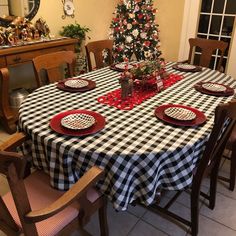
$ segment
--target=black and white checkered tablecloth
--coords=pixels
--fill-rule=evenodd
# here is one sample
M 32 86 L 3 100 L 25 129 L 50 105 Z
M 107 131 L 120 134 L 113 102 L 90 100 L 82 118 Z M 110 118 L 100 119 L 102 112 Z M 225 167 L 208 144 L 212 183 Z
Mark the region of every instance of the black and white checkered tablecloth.
M 236 81 L 228 75 L 204 68 L 202 72 L 190 73 L 178 72 L 172 69 L 170 62 L 167 66 L 169 73 L 178 73 L 184 75 L 184 79 L 129 111 L 120 110 L 97 102 L 98 97 L 119 87 L 118 79 L 120 73 L 106 68 L 95 71 L 80 76 L 97 82 L 97 87 L 93 90 L 82 93 L 72 93 L 58 90 L 55 84 L 48 85 L 40 88 L 28 96 L 20 108 L 19 127 L 31 136 L 32 142 L 28 147 L 28 151 L 32 153 L 34 165 L 43 169 L 50 174 L 52 186 L 64 190 L 70 188 L 91 166 L 96 165 L 105 170 L 105 179 L 98 184 L 99 189 L 108 196 L 117 210 L 126 210 L 129 204 L 138 199 L 147 204 L 153 203 L 156 192 L 160 189 L 168 189 L 173 190 L 182 189 L 191 184 L 192 171 L 203 150 L 204 144 L 211 130 L 214 117 L 214 110 L 218 103 L 230 101 L 234 97 L 218 97 L 206 95 L 196 91 L 192 86 L 199 81 L 212 81 L 222 83 L 236 88 Z M 85 137 L 71 137 L 59 134 L 50 129 L 49 122 L 54 115 L 71 109 L 86 109 L 98 112 L 106 117 L 106 125 L 104 129 L 96 134 Z M 154 116 L 154 111 L 157 106 L 171 103 L 188 105 L 204 112 L 208 119 L 204 125 L 196 127 L 175 127 L 165 124 Z

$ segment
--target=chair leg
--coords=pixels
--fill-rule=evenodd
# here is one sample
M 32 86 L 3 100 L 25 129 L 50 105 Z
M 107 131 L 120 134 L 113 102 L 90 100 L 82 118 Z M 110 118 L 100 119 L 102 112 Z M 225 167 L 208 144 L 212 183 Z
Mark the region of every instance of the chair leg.
M 108 236 L 109 234 L 109 232 L 107 220 L 107 204 L 106 200 L 104 200 L 104 204 L 103 206 L 99 208 L 98 212 L 99 216 L 100 234 L 102 236 Z
M 216 200 L 216 195 L 217 183 L 219 168 L 221 159 L 219 159 L 217 163 L 216 163 L 214 167 L 211 171 L 210 176 L 210 190 L 209 203 L 209 207 L 212 211 L 214 209 Z
M 236 148 L 233 148 L 231 155 L 230 164 L 230 184 L 229 188 L 232 192 L 234 189 L 235 185 L 236 169 Z
M 193 236 L 197 236 L 198 232 L 199 220 L 199 193 L 195 192 L 192 192 L 191 197 L 191 235 Z
M 15 121 L 15 120 L 4 118 L 2 118 L 1 121 L 1 123 L 8 134 L 12 134 L 16 132 L 17 131 L 17 127 Z

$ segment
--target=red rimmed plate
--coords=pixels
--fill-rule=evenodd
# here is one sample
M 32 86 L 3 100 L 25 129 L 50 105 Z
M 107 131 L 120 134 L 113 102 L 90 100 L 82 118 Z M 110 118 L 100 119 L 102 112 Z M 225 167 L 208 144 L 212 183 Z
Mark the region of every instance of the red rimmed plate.
M 155 110 L 155 116 L 163 121 L 174 125 L 181 126 L 196 126 L 204 123 L 206 120 L 207 119 L 203 112 L 199 111 L 198 109 L 187 106 L 175 104 L 167 104 L 157 107 Z M 175 119 L 170 117 L 165 114 L 165 110 L 172 107 L 179 108 L 183 108 L 192 112 L 196 114 L 196 118 L 192 120 L 183 121 Z
M 51 129 L 57 132 L 58 133 L 71 136 L 85 136 L 96 133 L 103 129 L 105 126 L 106 120 L 105 122 L 105 117 L 104 117 L 100 114 L 96 112 L 85 110 L 72 110 L 64 112 L 63 112 L 56 115 L 51 119 L 50 124 Z M 79 130 L 74 130 L 66 128 L 61 125 L 61 120 L 65 117 L 72 114 L 85 114 L 90 115 L 94 117 L 96 121 L 91 127 L 85 129 Z
M 172 68 L 176 70 L 178 70 L 182 72 L 198 72 L 202 71 L 202 67 L 198 66 L 191 65 L 189 64 L 184 64 L 178 63 L 174 65 L 173 66 Z
M 56 86 L 57 86 L 58 89 L 69 92 L 83 92 L 91 90 L 95 88 L 96 86 L 96 82 L 89 80 L 85 79 L 81 79 L 77 78 L 80 80 L 87 81 L 88 83 L 88 85 L 84 87 L 79 88 L 75 88 L 67 87 L 65 84 L 66 81 L 71 80 L 76 80 L 76 78 L 69 78 L 71 79 L 62 80 L 64 81 L 59 81 Z
M 206 83 L 208 83 L 206 84 L 212 83 L 214 82 L 200 82 L 196 84 L 195 83 L 194 87 L 196 90 L 200 92 L 208 95 L 219 96 L 225 96 L 225 97 L 234 95 L 234 89 L 229 86 L 223 84 L 215 83 L 214 84 L 226 87 L 226 90 L 224 91 L 211 91 L 201 86 Z

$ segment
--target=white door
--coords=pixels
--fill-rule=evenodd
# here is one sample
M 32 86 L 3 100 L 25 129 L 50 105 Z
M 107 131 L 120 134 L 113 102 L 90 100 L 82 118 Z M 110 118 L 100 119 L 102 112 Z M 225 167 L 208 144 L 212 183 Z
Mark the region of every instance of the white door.
M 182 29 L 181 41 L 180 43 L 179 60 L 183 60 L 188 58 L 189 46 L 188 39 L 192 37 L 200 37 L 205 38 L 216 39 L 226 41 L 230 43 L 229 52 L 228 50 L 224 59 L 225 67 L 225 72 L 231 75 L 236 79 L 236 71 L 235 67 L 236 55 L 236 32 L 235 28 L 236 24 L 235 16 L 236 12 L 236 0 L 186 0 L 185 3 L 184 15 Z M 215 58 L 212 62 L 212 68 L 216 68 L 215 67 L 217 60 L 217 52 Z

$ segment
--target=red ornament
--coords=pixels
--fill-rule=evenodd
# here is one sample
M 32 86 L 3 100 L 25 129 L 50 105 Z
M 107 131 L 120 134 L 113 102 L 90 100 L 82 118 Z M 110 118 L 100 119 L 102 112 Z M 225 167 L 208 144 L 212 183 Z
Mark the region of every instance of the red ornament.
M 117 50 L 119 52 L 121 52 L 123 49 L 120 47 L 118 47 Z
M 151 43 L 150 41 L 145 41 L 144 44 L 146 47 L 149 47 Z
M 119 18 L 113 18 L 114 23 L 115 22 L 119 22 Z
M 138 14 L 138 18 L 141 19 L 143 18 L 143 14 L 139 13 L 141 14 Z

